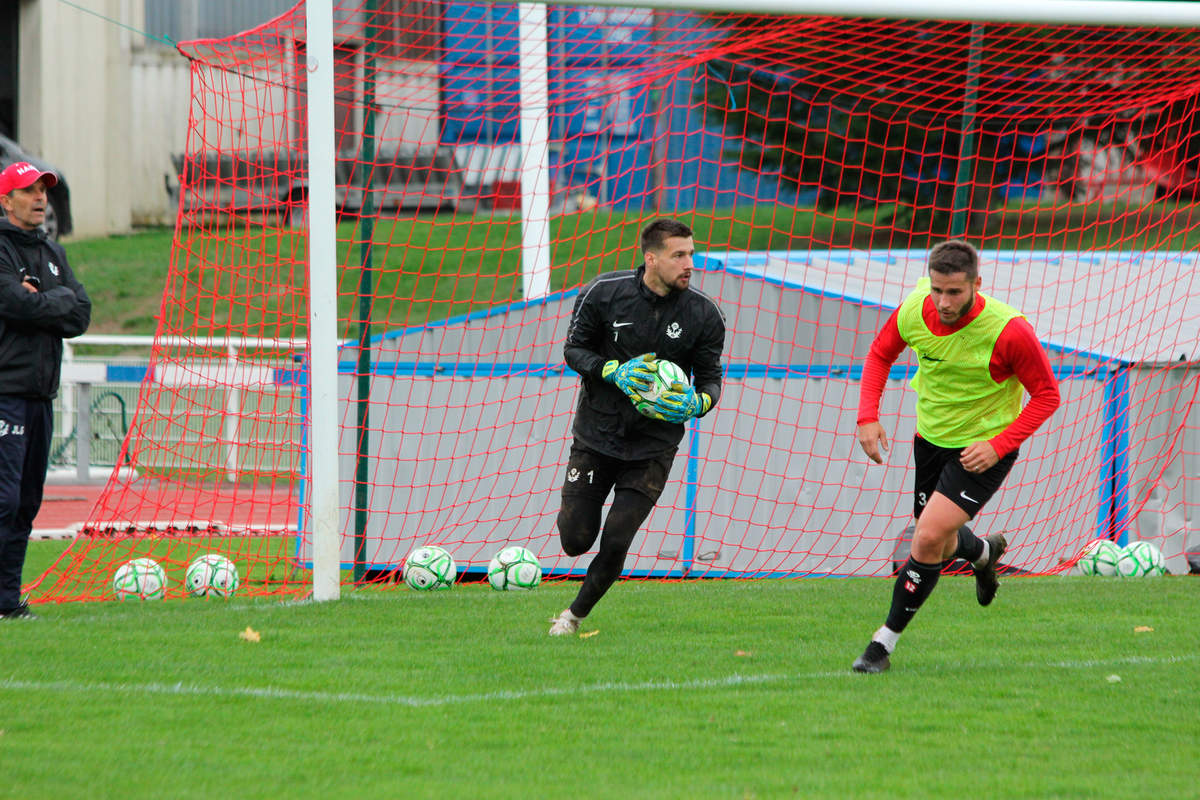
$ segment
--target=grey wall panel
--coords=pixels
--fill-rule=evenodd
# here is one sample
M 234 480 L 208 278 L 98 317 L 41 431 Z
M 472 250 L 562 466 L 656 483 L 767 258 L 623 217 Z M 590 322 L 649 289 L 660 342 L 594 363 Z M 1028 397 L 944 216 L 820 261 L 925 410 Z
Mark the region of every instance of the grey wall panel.
M 715 298 L 726 316 L 728 334 L 726 356 L 730 361 L 754 364 L 804 364 L 827 365 L 833 363 L 861 362 L 874 336 L 890 312 L 848 303 L 808 292 L 764 282 L 714 274 L 702 276 L 698 284 Z M 715 291 L 709 288 L 711 283 L 717 286 Z
M 515 309 L 506 313 L 459 320 L 452 324 L 416 328 L 400 336 L 392 336 L 377 343 L 373 350 L 373 359 L 382 362 L 396 361 L 410 362 L 419 360 L 430 363 L 476 362 L 562 363 L 562 348 L 575 298 L 569 297 Z
M 706 513 L 697 520 L 698 550 L 719 551 L 719 556 L 705 564 L 711 571 L 774 571 L 846 574 L 885 574 L 890 568 L 895 539 L 911 521 L 913 394 L 892 381 L 881 409 L 892 447 L 883 466 L 870 464 L 859 449 L 855 435 L 858 383 L 834 380 L 763 380 L 729 384 L 725 405 L 717 413 L 702 470 L 700 498 Z M 1007 483 L 974 525 L 982 533 L 1010 531 L 1015 557 L 1026 566 L 1040 570 L 1054 569 L 1065 542 L 1094 537 L 1098 451 L 1083 453 L 1044 433 L 1028 440 Z M 1071 381 L 1062 386 L 1068 401 L 1079 405 L 1100 403 L 1092 381 Z M 1094 413 L 1088 430 L 1070 432 L 1093 442 L 1100 434 Z M 738 404 L 743 411 L 729 413 Z
M 397 563 L 416 544 L 454 541 L 459 562 L 488 560 L 501 543 L 551 540 L 576 391 L 577 380 L 558 377 L 549 379 L 377 378 L 372 382 L 373 401 L 370 408 L 371 450 L 379 455 L 371 461 L 369 475 L 368 560 Z M 344 507 L 352 507 L 352 486 L 345 478 L 355 475 L 354 432 L 343 427 L 341 500 Z M 541 554 L 552 555 L 546 548 L 532 547 Z M 342 555 L 349 557 L 348 543 Z
M 1166 558 L 1168 571 L 1178 574 L 1188 573 L 1187 553 L 1200 553 L 1200 369 L 1193 365 L 1178 364 L 1166 366 L 1147 365 L 1133 369 L 1130 379 L 1131 416 L 1129 465 L 1131 480 L 1129 500 L 1133 521 L 1128 538 L 1150 540 L 1159 546 Z
M 692 434 L 683 441 L 667 489 L 636 542 L 627 570 L 701 575 L 783 573 L 878 575 L 889 573 L 896 539 L 911 522 L 913 394 L 896 381 L 889 386 L 881 411 L 893 445 L 885 466 L 869 465 L 854 436 L 857 381 L 762 378 L 728 382 L 721 406 L 698 424 L 694 515 L 689 512 L 688 462 Z M 481 566 L 506 542 L 521 542 L 535 550 L 549 569 L 584 568 L 589 558 L 567 559 L 558 547 L 555 523 L 577 387 L 574 378 L 466 379 L 375 378 L 371 411 L 372 450 L 380 456 L 371 463 L 367 554 L 372 564 L 399 564 L 412 546 L 451 541 L 460 564 Z M 1074 441 L 1098 441 L 1101 394 L 1095 381 L 1064 382 L 1066 403 L 1080 412 L 1084 423 L 1064 429 L 1061 436 L 1039 435 L 1029 441 L 1003 489 L 974 525 L 979 532 L 1009 531 L 1014 561 L 1037 571 L 1054 570 L 1064 550 L 1095 535 L 1099 450 L 1072 446 Z M 354 475 L 353 433 L 346 428 L 342 442 L 342 475 Z M 352 483 L 342 481 L 342 507 L 352 508 Z M 350 561 L 353 544 L 347 539 L 342 556 Z
M 1099 382 L 1092 380 L 1072 380 L 1059 383 L 1064 403 L 1047 424 L 1022 446 L 1020 457 L 1001 490 L 974 527 L 982 534 L 1006 531 L 1010 544 L 1010 559 L 1025 569 L 1041 572 L 1060 569 L 1060 560 L 1097 535 L 1101 452 L 1103 389 Z
M 912 442 L 915 398 L 904 382 L 890 381 L 880 411 L 893 446 L 884 466 L 868 464 L 854 437 L 859 384 L 843 377 L 804 377 L 810 366 L 858 366 L 889 311 L 775 283 L 714 272 L 701 274 L 703 289 L 717 298 L 729 321 L 726 360 L 733 368 L 718 409 L 697 424 L 695 485 L 687 481 L 691 434 L 684 440 L 667 489 L 638 538 L 626 566 L 640 573 L 736 574 L 797 573 L 876 575 L 889 573 L 898 538 L 911 523 Z M 582 569 L 591 558 L 567 559 L 559 549 L 555 524 L 578 381 L 572 373 L 521 373 L 521 364 L 561 366 L 561 346 L 575 298 L 571 296 L 498 314 L 410 331 L 379 343 L 372 351 L 380 373 L 371 381 L 371 449 L 380 456 L 371 465 L 367 558 L 396 565 L 418 543 L 453 542 L 460 563 L 482 566 L 501 545 L 510 541 L 528 544 L 551 570 Z M 1105 394 L 1103 374 L 1061 380 L 1064 404 L 1051 421 L 1028 442 L 1005 485 L 972 526 L 981 534 L 1008 531 L 1011 561 L 1034 571 L 1052 571 L 1098 531 Z M 1131 455 L 1131 471 L 1140 505 L 1136 523 L 1143 538 L 1157 537 L 1177 570 L 1195 523 L 1198 459 L 1195 379 L 1182 370 L 1132 380 L 1130 423 L 1138 452 Z M 344 405 L 342 505 L 353 507 L 353 407 Z M 502 365 L 505 377 L 463 378 L 476 365 Z M 753 370 L 766 364 L 791 367 L 787 377 L 763 377 Z M 424 375 L 390 368 L 418 361 Z M 1076 367 L 1090 362 L 1055 358 L 1055 366 Z M 352 397 L 353 380 L 343 377 L 342 397 Z
M 696 285 L 710 294 L 710 283 L 721 293 L 714 296 L 727 319 L 727 363 L 823 365 L 861 363 L 874 336 L 890 313 L 771 284 L 714 273 L 701 276 Z M 399 336 L 390 336 L 373 347 L 373 358 L 378 361 L 487 362 L 561 363 L 562 345 L 576 297 L 570 296 L 511 310 L 507 313 L 456 320 L 452 324 L 415 328 Z

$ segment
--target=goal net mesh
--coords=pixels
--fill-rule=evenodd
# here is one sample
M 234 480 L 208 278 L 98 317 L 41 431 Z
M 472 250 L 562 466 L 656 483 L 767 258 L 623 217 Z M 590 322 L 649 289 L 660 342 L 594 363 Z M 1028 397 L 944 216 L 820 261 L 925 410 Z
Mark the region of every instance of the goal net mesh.
M 1021 309 L 1038 333 L 1061 385 L 1063 406 L 1024 446 L 1006 484 L 972 524 L 978 534 L 1007 532 L 1006 567 L 1041 574 L 1070 570 L 1081 547 L 1096 537 L 1152 540 L 1177 572 L 1199 548 L 1200 446 L 1197 253 L 1200 67 L 1195 30 L 690 13 L 636 8 L 544 7 L 545 25 L 521 24 L 530 7 L 498 2 L 347 1 L 334 10 L 337 223 L 309 217 L 304 5 L 237 37 L 186 43 L 192 91 L 176 231 L 152 355 L 118 462 L 86 524 L 51 570 L 31 583 L 34 600 L 109 599 L 113 572 L 128 559 L 150 555 L 167 569 L 169 597 L 184 594 L 183 569 L 197 554 L 221 552 L 238 564 L 244 594 L 301 596 L 311 588 L 307 252 L 310 225 L 336 224 L 341 559 L 345 584 L 395 581 L 408 552 L 427 543 L 447 548 L 464 576 L 481 576 L 503 545 L 528 546 L 551 578 L 581 575 L 591 558 L 564 556 L 555 527 L 580 378 L 563 365 L 562 344 L 579 288 L 596 275 L 639 265 L 638 230 L 655 216 L 677 217 L 696 231 L 696 285 L 718 303 L 727 319 L 724 391 L 715 412 L 688 425 L 666 491 L 635 540 L 624 570 L 632 578 L 888 575 L 907 550 L 912 503 L 915 362 L 907 350 L 891 372 L 880 413 L 893 446 L 884 466 L 870 465 L 855 440 L 860 371 L 872 338 L 923 274 L 930 245 L 960 234 L 981 250 L 983 291 Z M 535 69 L 521 69 L 521 37 L 544 38 L 546 56 Z

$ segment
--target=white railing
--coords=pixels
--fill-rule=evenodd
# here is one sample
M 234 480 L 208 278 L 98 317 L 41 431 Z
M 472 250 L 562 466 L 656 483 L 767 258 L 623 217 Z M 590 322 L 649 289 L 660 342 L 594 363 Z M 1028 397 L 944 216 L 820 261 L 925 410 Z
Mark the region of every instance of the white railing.
M 154 345 L 203 350 L 223 350 L 225 355 L 224 367 L 219 370 L 220 385 L 227 390 L 222 426 L 222 438 L 225 443 L 224 461 L 227 480 L 237 480 L 240 447 L 239 421 L 244 389 L 249 385 L 248 377 L 258 373 L 240 367 L 240 355 L 245 349 L 289 351 L 301 351 L 307 347 L 307 339 L 282 339 L 247 337 L 196 337 L 89 334 L 65 341 L 60 394 L 63 420 L 75 420 L 76 465 L 75 476 L 81 482 L 91 482 L 91 448 L 92 436 L 91 413 L 92 391 L 95 386 L 106 383 L 109 363 L 115 361 L 129 362 L 128 357 L 78 356 L 77 348 L 89 346 L 115 346 L 148 349 Z M 211 372 L 175 370 L 171 381 L 184 385 L 212 386 L 218 383 Z M 143 364 L 149 365 L 148 356 Z M 64 430 L 70 427 L 64 422 Z

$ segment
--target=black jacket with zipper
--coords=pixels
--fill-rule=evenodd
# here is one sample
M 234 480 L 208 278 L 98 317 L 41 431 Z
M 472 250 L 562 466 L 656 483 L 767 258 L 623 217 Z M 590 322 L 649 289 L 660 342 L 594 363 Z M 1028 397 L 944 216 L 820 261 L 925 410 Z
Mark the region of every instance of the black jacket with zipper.
M 75 277 L 62 247 L 47 238 L 42 230 L 27 231 L 14 225 L 6 219 L 0 219 L 0 394 L 43 400 L 53 399 L 58 392 L 63 347 L 62 340 L 80 335 L 86 331 L 90 322 L 91 302 L 84 288 Z M 39 291 L 30 293 L 21 283 L 31 277 Z
M 648 459 L 674 453 L 684 435 L 684 425 L 651 419 L 639 413 L 619 387 L 602 379 L 602 367 L 609 359 L 623 362 L 648 352 L 679 365 L 692 378 L 696 391 L 710 395 L 714 408 L 720 398 L 725 327 L 724 316 L 711 298 L 692 287 L 659 297 L 644 284 L 644 264 L 636 269 L 603 274 L 583 288 L 576 300 L 564 347 L 565 362 L 583 378 L 573 432 L 578 443 L 590 450 L 627 461 Z

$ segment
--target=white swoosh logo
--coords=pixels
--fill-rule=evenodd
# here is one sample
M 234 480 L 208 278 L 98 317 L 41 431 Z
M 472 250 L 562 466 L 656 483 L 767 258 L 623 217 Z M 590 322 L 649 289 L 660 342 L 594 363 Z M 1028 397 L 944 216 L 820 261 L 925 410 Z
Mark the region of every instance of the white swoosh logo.
M 634 324 L 633 322 L 613 322 L 612 325 L 615 329 L 616 328 L 627 326 Z
M 969 502 L 973 503 L 978 502 L 974 499 L 967 495 L 964 491 L 960 491 L 960 496 Z

